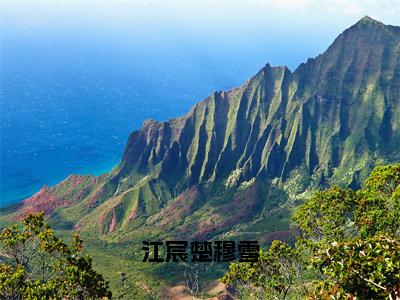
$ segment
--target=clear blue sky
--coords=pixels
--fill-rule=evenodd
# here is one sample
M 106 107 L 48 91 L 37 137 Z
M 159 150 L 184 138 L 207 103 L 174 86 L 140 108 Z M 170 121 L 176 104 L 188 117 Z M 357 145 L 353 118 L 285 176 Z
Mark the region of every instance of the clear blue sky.
M 139 43 L 153 43 L 154 47 L 172 39 L 175 43 L 189 44 L 195 47 L 204 47 L 204 53 L 212 53 L 220 47 L 230 55 L 229 51 L 234 52 L 236 47 L 245 54 L 251 55 L 255 50 L 249 50 L 257 39 L 268 39 L 272 46 L 283 53 L 274 53 L 272 49 L 258 49 L 265 52 L 265 60 L 271 59 L 272 64 L 288 64 L 292 69 L 307 57 L 319 54 L 340 33 L 366 14 L 387 24 L 400 25 L 400 0 L 382 1 L 339 1 L 294 0 L 290 1 L 237 0 L 205 1 L 201 0 L 129 1 L 78 1 L 74 0 L 60 1 L 18 1 L 2 0 L 2 32 L 5 37 L 10 36 L 63 35 L 72 35 L 76 38 L 104 41 L 111 43 L 124 43 L 124 39 L 134 39 Z M 308 52 L 297 56 L 292 62 L 286 58 L 299 47 L 298 51 L 302 51 L 301 41 L 305 44 L 313 44 L 308 47 Z M 244 45 L 248 44 L 248 50 Z

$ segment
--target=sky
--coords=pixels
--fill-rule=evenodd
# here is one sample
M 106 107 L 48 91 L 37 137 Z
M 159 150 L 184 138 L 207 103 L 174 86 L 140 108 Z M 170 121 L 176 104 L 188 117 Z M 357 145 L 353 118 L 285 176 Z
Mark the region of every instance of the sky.
M 190 47 L 203 48 L 204 55 L 212 56 L 220 47 L 226 52 L 226 56 L 234 56 L 238 54 L 253 55 L 258 51 L 265 51 L 265 60 L 271 57 L 270 63 L 280 65 L 287 64 L 292 70 L 309 57 L 315 56 L 325 49 L 338 34 L 361 18 L 366 15 L 388 24 L 400 25 L 400 0 L 381 1 L 315 0 L 222 0 L 218 1 L 204 0 L 122 0 L 101 1 L 89 0 L 85 1 L 75 0 L 55 1 L 25 0 L 1 0 L 1 31 L 3 43 L 13 40 L 34 38 L 43 40 L 45 44 L 57 39 L 67 43 L 72 36 L 75 41 L 97 41 L 100 45 L 126 46 L 128 41 L 135 41 L 134 47 L 146 49 L 159 47 L 166 43 L 174 43 L 186 48 L 190 56 Z M 316 44 L 309 48 L 310 53 L 299 55 L 297 60 L 288 62 L 287 58 L 297 47 L 302 48 L 301 41 Z M 255 39 L 267 39 L 274 46 L 268 49 L 254 49 Z M 278 48 L 280 53 L 274 52 L 273 47 Z

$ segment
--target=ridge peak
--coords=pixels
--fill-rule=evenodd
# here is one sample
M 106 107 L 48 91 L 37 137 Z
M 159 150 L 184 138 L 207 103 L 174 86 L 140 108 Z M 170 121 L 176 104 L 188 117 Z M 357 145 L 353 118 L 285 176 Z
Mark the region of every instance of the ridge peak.
M 366 15 L 360 19 L 355 25 L 378 25 L 380 26 L 384 25 L 383 23 L 379 21 L 374 19 L 371 17 L 367 15 Z

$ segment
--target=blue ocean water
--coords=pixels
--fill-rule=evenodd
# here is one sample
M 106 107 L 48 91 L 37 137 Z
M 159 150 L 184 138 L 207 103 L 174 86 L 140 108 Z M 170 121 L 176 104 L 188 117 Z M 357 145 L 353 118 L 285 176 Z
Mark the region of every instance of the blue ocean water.
M 276 27 L 263 26 L 251 32 L 246 26 L 229 30 L 222 26 L 220 30 L 209 28 L 201 30 L 179 26 L 154 28 L 146 33 L 138 29 L 133 31 L 110 28 L 103 30 L 84 27 L 80 28 L 64 26 L 19 27 L 6 19 L 2 34 L 1 87 L 1 139 L 0 208 L 15 203 L 37 192 L 44 184 L 53 185 L 72 173 L 85 174 L 99 174 L 109 170 L 118 163 L 130 132 L 139 128 L 144 120 L 149 118 L 164 120 L 186 113 L 193 104 L 203 99 L 216 90 L 227 90 L 241 84 L 269 61 L 273 65 L 288 65 L 293 71 L 299 63 L 322 52 L 339 32 L 338 28 L 330 28 L 321 38 L 320 29 L 311 34 L 309 28 L 295 32 L 290 28 L 279 31 Z
M 1 111 L 1 205 L 5 206 L 18 201 L 33 194 L 44 184 L 53 185 L 71 173 L 91 173 L 98 174 L 108 170 L 118 163 L 129 133 L 140 127 L 144 119 L 150 118 L 163 120 L 186 113 L 194 103 L 204 98 L 214 90 L 227 89 L 239 84 L 263 65 L 256 61 L 254 68 L 246 71 L 238 70 L 237 74 L 227 66 L 216 64 L 217 58 L 213 61 L 202 58 L 200 53 L 191 52 L 191 56 L 178 55 L 179 49 L 158 49 L 153 53 L 133 53 L 129 51 L 87 44 L 83 45 L 58 43 L 50 45 L 37 45 L 35 40 L 11 41 L 4 46 L 4 51 Z

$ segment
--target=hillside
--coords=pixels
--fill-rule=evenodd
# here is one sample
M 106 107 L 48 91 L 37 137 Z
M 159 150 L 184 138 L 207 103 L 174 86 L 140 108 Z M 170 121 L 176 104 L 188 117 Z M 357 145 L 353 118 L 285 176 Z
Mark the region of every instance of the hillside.
M 54 187 L 45 187 L 31 198 L 24 201 L 17 209 L 18 215 L 43 209 L 59 228 L 76 229 L 127 238 L 136 236 L 137 231 L 193 238 L 208 237 L 227 231 L 236 225 L 247 227 L 250 223 L 255 225 L 279 206 L 284 212 L 290 204 L 287 200 L 307 195 L 308 191 L 332 185 L 356 187 L 376 164 L 400 161 L 400 28 L 383 24 L 368 17 L 364 18 L 343 32 L 323 54 L 302 64 L 293 73 L 287 67 L 273 67 L 268 64 L 240 87 L 229 91 L 218 91 L 194 106 L 187 115 L 164 122 L 149 120 L 144 122 L 143 127 L 130 135 L 121 162 L 113 171 L 100 177 L 73 175 Z
M 76 230 L 89 239 L 88 244 L 99 269 L 110 274 L 113 289 L 125 289 L 125 282 L 120 283 L 119 272 L 123 270 L 136 281 L 161 286 L 159 274 L 164 274 L 163 269 L 156 271 L 131 263 L 142 259 L 140 249 L 142 240 L 181 238 L 190 240 L 220 238 L 227 239 L 259 239 L 263 244 L 275 239 L 291 240 L 297 232 L 289 223 L 292 208 L 313 191 L 333 185 L 357 188 L 375 165 L 400 161 L 400 27 L 385 25 L 368 17 L 364 17 L 337 37 L 331 46 L 322 54 L 302 64 L 293 72 L 285 67 L 273 67 L 268 64 L 240 87 L 227 91 L 218 91 L 194 106 L 186 115 L 163 122 L 147 119 L 141 129 L 130 134 L 121 162 L 109 173 L 101 176 L 72 175 L 53 187 L 45 186 L 36 194 L 15 207 L 2 210 L 1 222 L 6 223 L 27 213 L 43 210 L 53 227 L 63 231 Z

